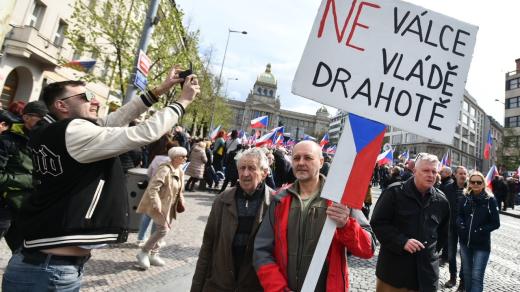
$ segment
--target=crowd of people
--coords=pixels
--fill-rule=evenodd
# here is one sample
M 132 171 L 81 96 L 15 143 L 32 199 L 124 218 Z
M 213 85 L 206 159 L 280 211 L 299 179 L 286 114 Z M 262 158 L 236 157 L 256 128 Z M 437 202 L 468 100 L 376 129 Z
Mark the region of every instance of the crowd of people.
M 371 184 L 381 186 L 382 192 L 372 211 L 371 185 L 367 184 L 367 191 L 363 209 L 355 209 L 320 197 L 332 160 L 315 141 L 300 141 L 292 147 L 255 147 L 242 142 L 237 131 L 220 131 L 214 139 L 191 137 L 178 123 L 185 110 L 200 91 L 196 75 L 180 78 L 176 67 L 158 87 L 144 92 L 122 107 L 102 119 L 97 116 L 97 105 L 81 81 L 67 81 L 48 84 L 43 90 L 42 101 L 11 104 L 8 111 L 0 111 L 0 166 L 1 172 L 0 236 L 4 238 L 13 254 L 3 275 L 2 291 L 19 291 L 21 286 L 27 291 L 79 291 L 85 263 L 90 259 L 92 250 L 127 241 L 129 215 L 125 182 L 125 173 L 132 167 L 148 167 L 148 182 L 137 210 L 142 216 L 138 239 L 137 264 L 144 270 L 165 264 L 159 253 L 175 219 L 186 210 L 185 195 L 197 188 L 216 193 L 207 222 L 190 291 L 301 291 L 326 218 L 330 218 L 337 228 L 314 291 L 348 291 L 349 283 L 347 253 L 365 259 L 373 258 L 378 241 L 380 245 L 374 281 L 378 291 L 435 291 L 439 289 L 439 265 L 449 263 L 450 280 L 443 286 L 454 287 L 457 281 L 457 251 L 460 244 L 459 291 L 483 291 L 483 279 L 491 248 L 490 233 L 500 227 L 499 208 L 514 207 L 510 195 L 519 193 L 518 178 L 494 177 L 492 193 L 486 186 L 485 176 L 475 170 L 470 175 L 464 167 L 438 169 L 440 162 L 435 155 L 423 153 L 399 166 L 376 166 Z M 139 124 L 130 124 L 157 101 L 158 97 L 182 82 L 183 86 L 179 99 Z M 145 236 L 151 224 L 150 236 Z

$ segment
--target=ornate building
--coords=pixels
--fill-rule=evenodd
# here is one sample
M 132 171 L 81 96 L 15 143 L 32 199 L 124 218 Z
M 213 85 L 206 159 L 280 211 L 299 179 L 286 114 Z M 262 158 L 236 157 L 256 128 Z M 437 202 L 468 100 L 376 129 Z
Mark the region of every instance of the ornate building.
M 319 139 L 322 137 L 316 137 L 328 131 L 329 123 L 329 114 L 327 110 L 324 106 L 318 109 L 315 115 L 312 115 L 281 109 L 280 97 L 276 95 L 277 87 L 277 80 L 271 72 L 271 65 L 267 64 L 265 72 L 260 74 L 257 79 L 245 102 L 233 100 L 228 100 L 228 104 L 234 112 L 234 118 L 232 121 L 231 129 L 243 129 L 252 134 L 250 121 L 255 118 L 266 115 L 269 116 L 269 124 L 267 129 L 261 129 L 264 132 L 278 126 L 285 126 L 285 133 L 290 133 L 290 136 L 297 139 L 301 139 L 305 134 L 314 136 Z

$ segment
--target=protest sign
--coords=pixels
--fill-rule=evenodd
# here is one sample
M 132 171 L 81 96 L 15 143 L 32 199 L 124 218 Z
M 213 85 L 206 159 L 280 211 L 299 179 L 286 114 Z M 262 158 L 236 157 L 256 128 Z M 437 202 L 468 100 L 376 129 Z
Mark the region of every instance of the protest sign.
M 477 27 L 406 2 L 391 0 L 372 0 L 368 1 L 346 0 L 324 0 L 320 7 L 293 82 L 292 93 L 377 121 L 446 143 L 451 144 L 457 121 L 476 38 Z
M 293 82 L 292 93 L 356 114 L 365 118 L 394 126 L 419 135 L 426 136 L 441 142 L 451 144 L 462 102 L 464 89 L 476 39 L 477 27 L 406 2 L 394 0 L 323 0 L 320 7 Z M 354 122 L 350 117 L 347 126 L 350 130 L 341 135 L 336 156 L 332 163 L 328 178 L 323 188 L 321 196 L 336 202 L 341 202 L 356 208 L 361 204 L 360 185 L 368 186 L 369 176 L 358 173 L 367 171 L 366 165 L 373 167 L 378 152 L 372 150 L 382 143 L 379 126 L 364 122 Z M 314 291 L 315 287 L 336 228 L 335 223 L 327 217 L 301 291 Z M 369 147 L 360 148 L 353 135 L 374 128 Z M 355 162 L 364 167 L 354 169 Z

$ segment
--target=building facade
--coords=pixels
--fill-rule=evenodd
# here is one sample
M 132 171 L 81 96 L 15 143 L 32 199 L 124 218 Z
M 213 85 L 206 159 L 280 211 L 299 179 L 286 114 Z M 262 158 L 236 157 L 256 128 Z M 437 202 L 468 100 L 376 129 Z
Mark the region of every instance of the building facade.
M 89 52 L 75 52 L 71 47 L 65 35 L 69 26 L 75 0 L 16 0 L 7 20 L 10 27 L 7 31 L 3 40 L 0 53 L 0 100 L 4 108 L 14 101 L 23 101 L 28 102 L 40 99 L 41 90 L 48 84 L 59 81 L 80 79 L 86 74 L 62 65 L 73 60 L 97 60 L 96 56 Z M 107 100 L 110 95 L 110 88 L 101 82 L 88 82 L 87 89 L 92 92 L 100 103 L 99 116 L 106 115 L 108 111 Z M 96 75 L 106 71 L 105 65 L 98 62 L 92 70 Z M 88 6 L 97 2 L 85 0 Z
M 337 144 L 342 133 L 344 128 L 345 122 L 346 117 L 347 119 L 348 113 L 348 112 L 342 110 L 338 110 L 336 114 L 330 119 L 329 132 L 329 136 L 330 144 L 332 145 Z
M 520 163 L 520 59 L 516 59 L 516 70 L 506 73 L 505 78 L 505 109 L 504 132 L 504 150 L 503 148 L 504 163 L 508 170 L 516 170 Z
M 271 65 L 267 64 L 265 72 L 258 76 L 245 102 L 233 100 L 228 100 L 227 104 L 233 111 L 233 117 L 231 129 L 242 129 L 251 134 L 254 130 L 250 126 L 250 121 L 255 118 L 267 115 L 269 119 L 268 127 L 261 129 L 262 133 L 278 126 L 284 126 L 286 134 L 295 139 L 302 139 L 306 134 L 321 139 L 321 135 L 327 132 L 329 127 L 329 114 L 326 108 L 323 106 L 317 110 L 315 115 L 311 115 L 282 109 L 281 106 L 280 98 L 277 94 L 277 81 L 271 71 Z

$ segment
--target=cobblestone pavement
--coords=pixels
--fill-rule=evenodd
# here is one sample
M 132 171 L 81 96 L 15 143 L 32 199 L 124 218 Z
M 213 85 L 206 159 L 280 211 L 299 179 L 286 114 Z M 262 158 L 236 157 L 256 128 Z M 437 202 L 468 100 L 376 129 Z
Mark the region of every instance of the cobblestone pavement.
M 87 263 L 82 291 L 188 291 L 210 208 L 215 195 L 203 192 L 192 192 L 186 194 L 187 209 L 172 226 L 172 231 L 166 236 L 166 245 L 161 252 L 167 264 L 163 267 L 153 267 L 146 271 L 139 270 L 136 266 L 135 256 L 139 249 L 135 244 L 136 234 L 131 234 L 128 243 L 112 246 L 94 251 L 92 259 Z M 520 291 L 520 219 L 501 215 L 501 228 L 493 233 L 492 242 L 493 246 L 485 280 L 485 291 Z M 374 272 L 376 257 L 370 260 L 363 260 L 353 257 L 349 257 L 349 264 L 351 287 L 350 291 L 375 291 L 375 276 Z M 10 255 L 8 248 L 2 241 L 0 245 L 0 275 L 2 273 Z M 441 284 L 448 279 L 448 269 L 447 265 L 441 268 Z M 454 288 L 440 291 L 456 291 Z M 378 196 L 378 192 L 374 187 L 374 193 Z

